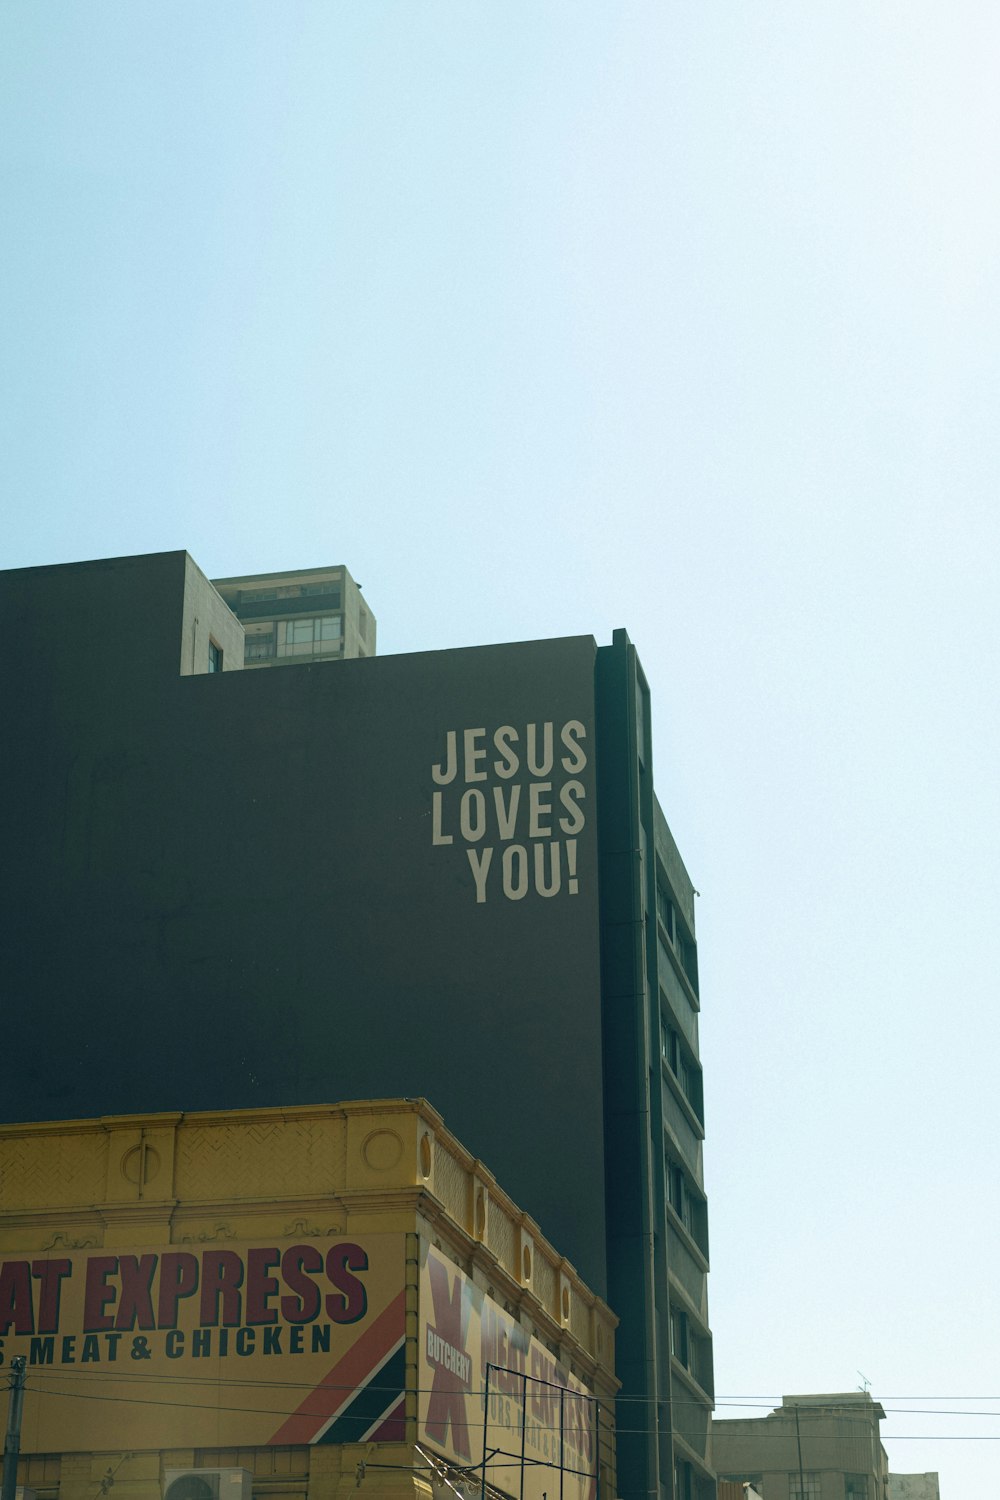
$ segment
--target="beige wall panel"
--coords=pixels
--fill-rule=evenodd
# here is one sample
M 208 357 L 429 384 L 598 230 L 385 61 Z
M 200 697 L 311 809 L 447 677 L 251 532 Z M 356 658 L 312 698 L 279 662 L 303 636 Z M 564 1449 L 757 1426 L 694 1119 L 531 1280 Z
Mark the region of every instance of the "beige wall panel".
M 104 1132 L 70 1133 L 22 1133 L 15 1128 L 3 1132 L 0 1143 L 0 1212 L 56 1208 L 100 1200 L 104 1198 L 108 1141 Z
M 336 1191 L 343 1184 L 346 1144 L 344 1122 L 337 1119 L 263 1119 L 244 1121 L 235 1116 L 232 1123 L 189 1123 L 179 1136 L 175 1185 L 176 1196 L 192 1202 L 225 1198 L 259 1198 L 269 1193 L 287 1195 Z

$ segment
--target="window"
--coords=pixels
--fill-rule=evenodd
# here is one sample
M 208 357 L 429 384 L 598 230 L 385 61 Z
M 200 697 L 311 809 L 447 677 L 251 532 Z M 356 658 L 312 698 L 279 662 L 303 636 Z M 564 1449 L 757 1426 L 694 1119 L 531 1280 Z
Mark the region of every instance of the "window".
M 677 1082 L 685 1098 L 699 1120 L 703 1122 L 703 1091 L 701 1071 L 697 1063 L 690 1058 L 680 1035 L 666 1020 L 661 1020 L 661 1053 L 663 1061 Z
M 292 619 L 278 622 L 277 633 L 277 656 L 308 655 L 335 650 L 342 636 L 342 619 L 338 614 L 324 617 Z
M 685 929 L 683 921 L 663 883 L 658 878 L 656 889 L 657 916 L 684 973 L 697 995 L 698 989 L 697 960 L 696 945 Z
M 694 942 L 683 933 L 678 923 L 675 945 L 685 974 L 694 992 L 698 994 L 697 950 Z
M 821 1500 L 821 1491 L 820 1487 L 821 1477 L 818 1473 L 811 1473 L 807 1472 L 801 1476 L 797 1473 L 790 1476 L 789 1487 L 789 1500 Z
M 687 1315 L 676 1307 L 670 1306 L 670 1346 L 671 1354 L 686 1368 L 690 1368 L 691 1362 L 690 1358 L 691 1348 Z
M 692 1233 L 691 1195 L 688 1190 L 683 1168 L 671 1162 L 668 1166 L 668 1201 L 687 1230 Z
M 702 1119 L 702 1086 L 700 1069 L 688 1056 L 680 1035 L 666 1020 L 661 1019 L 661 1055 L 669 1070 L 677 1081 L 684 1095 L 698 1117 Z
M 694 1188 L 684 1168 L 667 1154 L 665 1164 L 667 1201 L 702 1254 L 708 1258 L 707 1216 L 705 1202 Z
M 846 1474 L 845 1479 L 845 1500 L 868 1500 L 868 1482 L 866 1474 Z
M 656 895 L 657 913 L 660 921 L 663 926 L 669 940 L 673 943 L 674 937 L 674 910 L 673 905 L 662 884 L 657 880 Z
M 268 659 L 275 656 L 275 634 L 272 630 L 263 632 L 247 633 L 245 643 L 245 661 L 249 662 Z
M 214 641 L 210 639 L 208 649 L 208 671 L 211 673 L 223 671 L 223 651 Z

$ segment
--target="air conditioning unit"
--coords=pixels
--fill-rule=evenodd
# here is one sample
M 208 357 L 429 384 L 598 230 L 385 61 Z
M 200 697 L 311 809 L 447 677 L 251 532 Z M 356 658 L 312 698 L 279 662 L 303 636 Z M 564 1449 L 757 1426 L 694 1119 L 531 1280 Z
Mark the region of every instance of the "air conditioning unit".
M 252 1500 L 252 1474 L 243 1468 L 203 1468 L 194 1470 L 165 1469 L 163 1475 L 163 1500 Z

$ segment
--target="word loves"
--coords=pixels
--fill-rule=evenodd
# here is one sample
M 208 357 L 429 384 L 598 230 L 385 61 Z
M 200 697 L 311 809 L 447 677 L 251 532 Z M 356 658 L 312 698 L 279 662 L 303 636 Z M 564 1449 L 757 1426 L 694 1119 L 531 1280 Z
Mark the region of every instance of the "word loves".
M 31 1364 L 117 1361 L 127 1348 L 130 1359 L 143 1360 L 161 1347 L 168 1357 L 264 1353 L 299 1353 L 329 1349 L 330 1326 L 357 1323 L 367 1313 L 368 1299 L 363 1273 L 368 1270 L 368 1254 L 355 1243 L 341 1242 L 324 1249 L 308 1244 L 257 1247 L 239 1251 L 227 1248 L 114 1255 L 98 1253 L 82 1258 L 17 1259 L 0 1262 L 0 1364 L 7 1336 L 29 1337 Z
M 532 722 L 522 727 L 503 724 L 490 734 L 485 726 L 446 730 L 442 758 L 431 767 L 431 840 L 434 847 L 464 846 L 478 902 L 485 903 L 491 891 L 517 902 L 530 893 L 545 898 L 580 893 L 577 838 L 585 826 L 586 785 L 580 777 L 588 765 L 586 726 L 578 719 L 570 719 L 557 726 L 554 721 Z

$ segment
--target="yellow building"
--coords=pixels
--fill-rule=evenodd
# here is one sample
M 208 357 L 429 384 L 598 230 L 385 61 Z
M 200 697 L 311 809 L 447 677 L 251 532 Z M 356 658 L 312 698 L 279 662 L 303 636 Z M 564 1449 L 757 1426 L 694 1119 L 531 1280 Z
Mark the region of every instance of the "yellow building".
M 0 1127 L 0 1376 L 19 1355 L 27 1361 L 18 1484 L 35 1500 L 133 1500 L 334 1500 L 334 1496 L 470 1495 L 481 1490 L 527 1500 L 610 1500 L 614 1493 L 614 1317 L 423 1100 L 382 1100 L 286 1109 L 119 1117 Z

